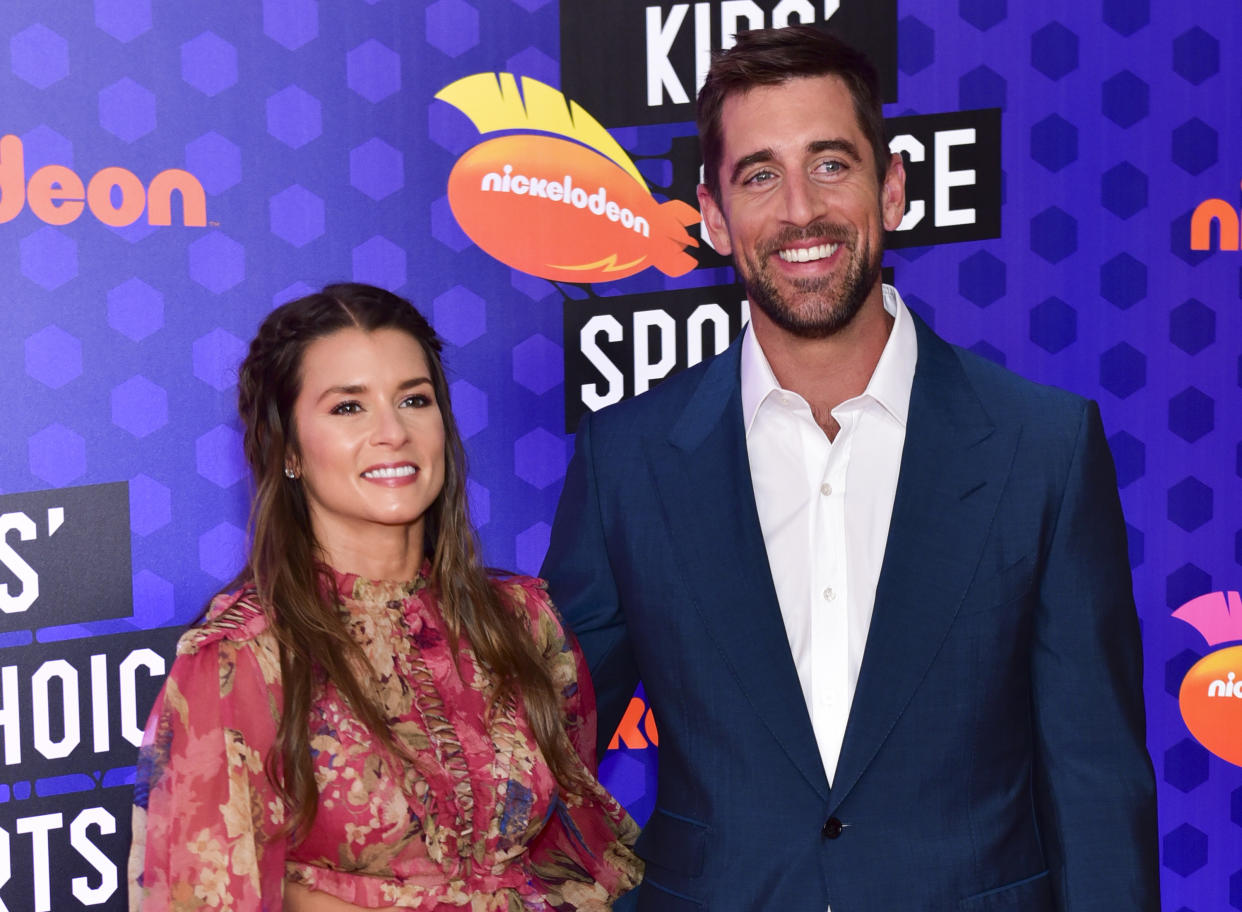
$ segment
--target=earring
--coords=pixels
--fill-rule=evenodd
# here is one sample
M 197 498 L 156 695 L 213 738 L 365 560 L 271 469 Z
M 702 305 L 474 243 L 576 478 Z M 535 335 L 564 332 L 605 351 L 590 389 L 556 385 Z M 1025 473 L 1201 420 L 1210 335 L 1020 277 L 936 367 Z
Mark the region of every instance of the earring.
M 284 474 L 287 478 L 292 480 L 298 477 L 297 473 L 292 467 L 286 466 L 284 469 Z

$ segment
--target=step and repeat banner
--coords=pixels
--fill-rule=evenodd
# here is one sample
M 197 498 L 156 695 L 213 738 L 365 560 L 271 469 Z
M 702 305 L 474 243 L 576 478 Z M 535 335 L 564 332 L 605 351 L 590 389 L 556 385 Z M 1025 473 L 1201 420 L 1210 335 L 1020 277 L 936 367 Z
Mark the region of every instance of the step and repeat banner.
M 135 747 L 179 633 L 240 567 L 246 544 L 247 483 L 234 404 L 237 366 L 260 319 L 275 305 L 336 280 L 384 285 L 415 301 L 445 338 L 453 401 L 472 464 L 471 508 L 491 565 L 538 571 L 578 420 L 724 348 L 747 316 L 732 268 L 701 236 L 694 191 L 700 175 L 692 105 L 711 52 L 745 29 L 803 21 L 831 27 L 870 53 L 882 76 L 891 147 L 906 158 L 910 207 L 889 240 L 886 267 L 908 303 L 946 337 L 1028 376 L 1098 399 L 1117 465 L 1145 646 L 1149 745 L 1160 786 L 1161 877 L 1166 908 L 1202 912 L 1242 909 L 1242 260 L 1239 248 L 1242 23 L 1233 0 L 1045 2 L 902 0 L 434 0 L 223 0 L 205 5 L 156 0 L 9 1 L 0 6 L 0 387 L 7 403 L 0 478 L 0 910 L 123 909 Z M 639 690 L 615 735 L 601 775 L 641 821 L 652 810 L 658 725 Z

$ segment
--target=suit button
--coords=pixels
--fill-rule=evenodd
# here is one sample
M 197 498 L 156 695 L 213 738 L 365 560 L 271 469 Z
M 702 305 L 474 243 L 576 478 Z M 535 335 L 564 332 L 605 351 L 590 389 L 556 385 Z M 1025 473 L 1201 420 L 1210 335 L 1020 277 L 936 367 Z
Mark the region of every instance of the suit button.
M 843 824 L 837 817 L 830 817 L 823 826 L 821 832 L 823 837 L 827 839 L 835 839 L 839 837 L 843 830 Z

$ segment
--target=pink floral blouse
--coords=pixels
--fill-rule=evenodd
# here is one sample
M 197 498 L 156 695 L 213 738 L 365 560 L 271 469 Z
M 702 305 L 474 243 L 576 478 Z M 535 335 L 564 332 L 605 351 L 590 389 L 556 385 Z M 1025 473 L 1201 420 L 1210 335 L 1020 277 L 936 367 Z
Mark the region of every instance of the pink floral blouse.
M 147 725 L 135 787 L 134 838 L 129 867 L 131 908 L 147 910 L 280 910 L 284 881 L 299 883 L 361 906 L 480 912 L 602 909 L 641 878 L 641 863 L 631 851 L 637 825 L 594 778 L 583 796 L 560 790 L 536 744 L 523 710 L 512 701 L 486 720 L 492 681 L 464 641 L 455 661 L 434 595 L 423 577 L 407 582 L 371 581 L 351 575 L 336 575 L 340 608 L 377 673 L 383 704 L 407 756 L 396 761 L 379 748 L 333 686 L 326 686 L 310 713 L 311 747 L 320 796 L 316 821 L 305 839 L 292 846 L 280 830 L 285 808 L 265 775 L 264 760 L 273 746 L 282 701 L 277 642 L 250 589 L 215 599 L 204 624 L 187 632 Z M 582 655 L 565 631 L 539 580 L 516 577 L 496 582 L 505 601 L 524 618 L 562 694 L 565 729 L 585 768 L 594 771 L 594 699 Z

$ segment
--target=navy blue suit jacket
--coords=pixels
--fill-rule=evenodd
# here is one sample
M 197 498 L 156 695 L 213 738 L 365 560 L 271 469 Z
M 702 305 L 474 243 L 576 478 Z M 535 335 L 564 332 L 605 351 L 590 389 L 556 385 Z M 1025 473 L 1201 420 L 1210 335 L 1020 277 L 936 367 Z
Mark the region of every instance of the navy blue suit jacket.
M 1158 904 L 1154 779 L 1145 746 L 1139 635 L 1113 466 L 1094 404 L 1060 390 L 1038 386 L 941 340 L 917 318 L 918 357 L 895 504 L 865 653 L 834 782 L 827 782 L 789 648 L 766 556 L 750 479 L 741 411 L 738 345 L 639 397 L 582 420 L 542 573 L 590 661 L 599 700 L 601 739 L 609 737 L 641 676 L 660 732 L 657 806 L 636 847 L 648 868 L 637 902 L 640 910 L 779 910 L 789 912 L 910 912 L 914 910 L 1157 910 Z

